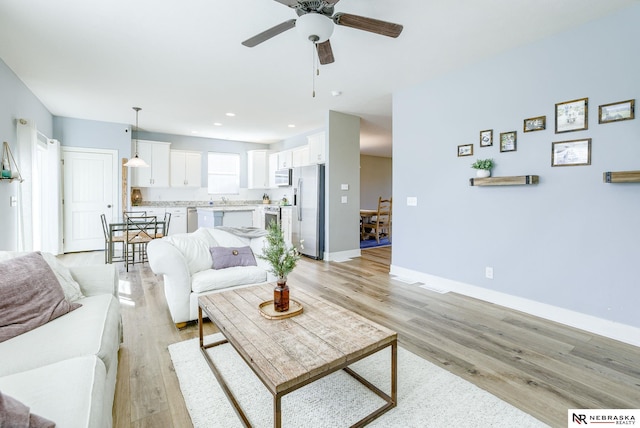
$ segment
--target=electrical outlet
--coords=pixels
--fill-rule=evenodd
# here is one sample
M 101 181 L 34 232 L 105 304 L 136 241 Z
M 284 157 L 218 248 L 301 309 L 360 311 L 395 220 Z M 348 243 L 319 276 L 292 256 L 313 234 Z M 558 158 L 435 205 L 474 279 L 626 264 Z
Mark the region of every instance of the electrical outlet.
M 487 279 L 493 279 L 493 267 L 486 267 L 485 270 L 485 275 Z
M 407 206 L 417 206 L 418 203 L 417 198 L 418 197 L 407 197 Z
M 348 197 L 346 196 L 342 196 L 341 199 L 341 203 L 346 204 L 348 201 Z

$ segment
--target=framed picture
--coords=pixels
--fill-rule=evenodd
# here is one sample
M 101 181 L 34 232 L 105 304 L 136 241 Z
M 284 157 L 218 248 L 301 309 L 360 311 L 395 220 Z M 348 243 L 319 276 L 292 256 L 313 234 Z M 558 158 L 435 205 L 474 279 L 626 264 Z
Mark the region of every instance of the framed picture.
M 468 144 L 466 145 L 458 145 L 458 157 L 465 156 L 469 156 L 473 155 L 473 144 Z
M 493 144 L 493 130 L 483 130 L 485 131 L 480 131 L 480 144 L 479 142 L 480 147 L 485 147 L 492 146 Z
M 588 98 L 579 99 L 555 104 L 555 120 L 556 124 L 555 133 L 559 133 L 576 131 L 588 129 Z
M 634 110 L 635 100 L 628 100 L 620 102 L 602 105 L 599 106 L 599 111 L 598 115 L 599 119 L 599 124 L 626 120 L 630 120 L 635 118 Z
M 515 131 L 500 133 L 500 152 L 508 152 L 517 150 L 517 132 Z
M 568 166 L 591 165 L 591 138 L 586 139 L 555 142 L 552 143 L 552 166 Z
M 533 117 L 535 118 L 524 119 L 524 123 L 523 130 L 525 132 L 530 132 L 542 130 L 546 129 L 546 116 Z

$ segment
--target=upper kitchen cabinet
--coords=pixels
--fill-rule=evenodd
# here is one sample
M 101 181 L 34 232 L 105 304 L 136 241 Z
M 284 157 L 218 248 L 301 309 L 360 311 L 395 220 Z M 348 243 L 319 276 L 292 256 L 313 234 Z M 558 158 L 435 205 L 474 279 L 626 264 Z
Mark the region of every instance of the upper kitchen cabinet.
M 200 152 L 196 152 L 179 150 L 171 150 L 170 157 L 170 183 L 171 187 L 201 187 L 201 181 L 202 159 Z
M 314 164 L 320 164 L 325 163 L 326 154 L 325 143 L 325 132 L 319 133 L 307 136 L 308 144 L 308 149 L 309 163 Z
M 296 167 L 309 165 L 309 148 L 306 144 L 305 146 L 298 147 L 292 150 L 292 167 Z
M 149 168 L 132 168 L 132 187 L 169 187 L 170 163 L 170 143 L 138 140 L 138 153 L 140 158 L 147 162 L 150 166 Z
M 248 189 L 265 189 L 270 188 L 270 169 L 269 167 L 270 151 L 266 150 L 251 150 L 247 152 L 248 164 Z
M 278 152 L 278 169 L 281 169 L 292 168 L 292 151 L 290 150 L 285 150 L 287 151 Z

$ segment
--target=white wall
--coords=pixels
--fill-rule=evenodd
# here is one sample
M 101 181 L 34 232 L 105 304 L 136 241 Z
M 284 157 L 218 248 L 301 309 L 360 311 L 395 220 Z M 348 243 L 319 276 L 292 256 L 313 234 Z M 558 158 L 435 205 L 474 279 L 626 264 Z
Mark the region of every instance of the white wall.
M 394 230 L 393 267 L 400 272 L 422 274 L 436 282 L 466 285 L 516 298 L 630 326 L 640 327 L 640 277 L 638 269 L 640 252 L 640 184 L 604 184 L 602 178 L 603 171 L 640 170 L 640 119 L 598 125 L 598 105 L 631 99 L 640 100 L 638 41 L 640 37 L 640 4 L 635 4 L 626 10 L 501 55 L 490 60 L 394 94 L 394 134 L 393 157 Z M 493 157 L 497 164 L 493 176 L 539 174 L 541 182 L 536 186 L 471 187 L 468 180 L 474 173 L 469 165 L 477 158 Z M 555 135 L 554 104 L 589 96 L 589 130 Z M 592 137 L 592 162 L 590 166 L 551 167 L 551 142 Z M 517 130 L 517 152 L 500 153 L 496 140 L 500 132 Z M 523 119 L 543 115 L 547 117 L 547 130 L 523 134 Z M 479 130 L 494 129 L 494 146 L 485 148 L 478 147 Z M 457 157 L 457 145 L 474 143 L 474 157 Z M 418 207 L 407 207 L 406 197 L 418 197 Z M 494 268 L 494 280 L 485 279 L 485 266 Z

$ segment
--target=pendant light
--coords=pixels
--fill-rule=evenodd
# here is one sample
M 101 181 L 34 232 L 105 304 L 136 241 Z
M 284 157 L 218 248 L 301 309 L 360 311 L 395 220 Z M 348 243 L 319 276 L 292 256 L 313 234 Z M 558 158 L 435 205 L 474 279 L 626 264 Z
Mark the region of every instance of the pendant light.
M 138 114 L 141 109 L 140 107 L 132 107 L 136 114 L 136 128 L 135 151 L 135 156 L 127 161 L 123 166 L 132 167 L 150 167 L 143 159 L 139 158 L 138 153 L 138 142 L 137 133 L 139 128 L 138 125 Z

